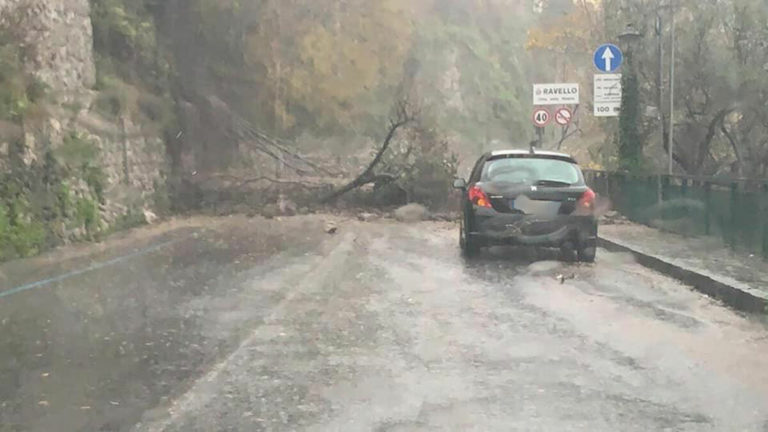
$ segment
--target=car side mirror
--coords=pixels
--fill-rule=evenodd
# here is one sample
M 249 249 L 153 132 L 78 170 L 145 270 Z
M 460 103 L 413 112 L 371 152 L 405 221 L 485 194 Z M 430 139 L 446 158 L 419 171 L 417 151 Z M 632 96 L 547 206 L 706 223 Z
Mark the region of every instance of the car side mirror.
M 464 190 L 467 186 L 467 181 L 462 178 L 458 178 L 454 180 L 453 186 L 455 189 L 459 189 Z

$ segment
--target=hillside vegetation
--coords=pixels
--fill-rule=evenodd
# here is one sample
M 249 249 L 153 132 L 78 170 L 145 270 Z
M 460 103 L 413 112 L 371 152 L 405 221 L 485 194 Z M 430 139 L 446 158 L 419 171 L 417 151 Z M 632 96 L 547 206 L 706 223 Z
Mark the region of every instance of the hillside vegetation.
M 0 183 L 0 259 L 31 255 L 63 242 L 95 238 L 144 221 L 146 211 L 167 212 L 198 208 L 208 201 L 198 183 L 214 176 L 248 174 L 244 181 L 275 176 L 275 163 L 290 176 L 309 176 L 286 158 L 303 155 L 328 168 L 311 175 L 354 178 L 384 142 L 393 108 L 406 100 L 419 115 L 397 132 L 376 173 L 376 188 L 403 199 L 445 205 L 452 176 L 484 149 L 527 146 L 535 134 L 530 124 L 532 82 L 579 82 L 583 96 L 572 127 L 565 131 L 552 127 L 545 132 L 544 148 L 571 151 L 586 165 L 598 168 L 661 171 L 669 144 L 660 136 L 669 131 L 668 76 L 659 76 L 655 17 L 661 15 L 660 31 L 667 63 L 669 47 L 669 10 L 655 0 L 89 0 L 95 80 L 87 98 L 64 98 L 35 76 L 24 34 L 32 8 L 4 16 L 0 28 L 0 135 L 5 155 Z M 768 12 L 762 0 L 726 0 L 714 2 L 678 0 L 678 70 L 674 128 L 676 170 L 684 173 L 764 177 L 768 172 L 768 119 L 764 108 L 768 100 Z M 592 51 L 599 43 L 614 42 L 629 22 L 644 36 L 631 48 L 636 68 L 632 118 L 596 120 L 591 114 Z M 84 118 L 104 127 L 106 138 L 97 138 L 74 126 Z M 245 201 L 257 208 L 287 192 L 282 188 Z

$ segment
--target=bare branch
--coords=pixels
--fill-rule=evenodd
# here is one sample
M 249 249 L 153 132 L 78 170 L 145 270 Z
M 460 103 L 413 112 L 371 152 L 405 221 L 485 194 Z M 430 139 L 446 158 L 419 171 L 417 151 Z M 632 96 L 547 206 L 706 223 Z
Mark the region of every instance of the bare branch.
M 233 113 L 233 121 L 238 128 L 241 135 L 259 143 L 263 146 L 270 146 L 286 155 L 298 160 L 317 171 L 333 176 L 338 175 L 310 161 L 306 158 L 293 151 L 288 148 L 288 143 L 282 140 L 270 136 L 259 130 L 249 122 Z
M 287 167 L 293 170 L 299 174 L 305 175 L 310 173 L 310 171 L 300 168 L 287 161 L 284 157 L 269 149 L 257 142 L 249 141 L 243 142 L 250 145 L 254 149 L 282 163 Z
M 726 126 L 724 121 L 720 126 L 722 132 L 726 137 L 729 141 L 731 145 L 734 152 L 734 156 L 736 157 L 736 163 L 737 173 L 740 178 L 743 174 L 743 168 L 742 157 L 741 152 L 738 145 L 736 141 Z
M 576 106 L 573 112 L 573 121 L 564 127 L 562 131 L 560 139 L 557 146 L 557 150 L 559 151 L 566 140 L 577 133 L 581 133 L 583 131 L 578 127 L 578 123 L 576 130 L 571 132 L 570 129 L 571 125 L 576 121 L 576 116 L 581 105 L 576 105 Z
M 698 175 L 700 172 L 704 164 L 705 159 L 709 152 L 711 143 L 716 133 L 717 128 L 728 114 L 735 109 L 732 107 L 722 109 L 713 117 L 708 126 L 706 135 L 699 143 L 699 147 L 697 155 L 696 169 Z
M 276 184 L 298 186 L 307 189 L 319 189 L 326 188 L 328 185 L 320 184 L 315 185 L 302 182 L 276 179 L 266 176 L 262 176 L 251 178 L 242 178 L 237 176 L 226 174 L 217 174 L 210 177 L 218 179 L 234 181 L 240 183 L 234 188 L 238 189 L 242 188 L 249 184 L 265 181 Z
M 321 203 L 327 203 L 335 200 L 341 196 L 361 186 L 374 182 L 375 179 L 374 170 L 381 161 L 386 152 L 399 129 L 416 120 L 419 112 L 406 98 L 398 101 L 395 105 L 393 116 L 390 120 L 390 124 L 389 129 L 382 146 L 373 159 L 362 173 L 355 179 L 346 185 L 335 191 L 321 198 Z

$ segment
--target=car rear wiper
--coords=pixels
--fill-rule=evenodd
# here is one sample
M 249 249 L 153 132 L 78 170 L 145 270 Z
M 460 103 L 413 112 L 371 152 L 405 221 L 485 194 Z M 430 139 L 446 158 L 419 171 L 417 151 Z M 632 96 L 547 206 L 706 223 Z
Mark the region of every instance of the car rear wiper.
M 567 187 L 572 186 L 572 184 L 566 182 L 554 180 L 540 180 L 535 183 L 536 186 L 541 186 L 562 187 Z

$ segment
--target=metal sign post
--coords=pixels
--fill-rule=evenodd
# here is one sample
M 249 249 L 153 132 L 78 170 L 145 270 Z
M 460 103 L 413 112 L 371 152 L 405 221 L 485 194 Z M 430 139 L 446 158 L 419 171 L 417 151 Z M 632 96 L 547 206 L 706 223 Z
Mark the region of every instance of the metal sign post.
M 534 147 L 543 148 L 543 140 L 544 130 L 545 126 L 549 124 L 551 120 L 551 115 L 549 110 L 545 108 L 538 108 L 534 110 L 532 118 L 537 138 L 531 145 L 531 151 L 533 151 Z
M 676 44 L 676 37 L 675 4 L 674 0 L 671 0 L 671 41 L 670 80 L 670 103 L 669 112 L 668 147 L 669 151 L 668 160 L 668 174 L 671 176 L 674 172 L 674 127 L 675 115 L 674 111 L 675 105 L 675 78 Z
M 540 127 L 534 127 L 536 136 L 536 139 L 530 142 L 529 147 L 530 145 L 530 153 L 534 153 L 535 149 L 538 148 L 543 148 L 543 142 L 544 128 Z

